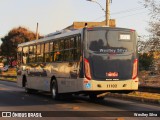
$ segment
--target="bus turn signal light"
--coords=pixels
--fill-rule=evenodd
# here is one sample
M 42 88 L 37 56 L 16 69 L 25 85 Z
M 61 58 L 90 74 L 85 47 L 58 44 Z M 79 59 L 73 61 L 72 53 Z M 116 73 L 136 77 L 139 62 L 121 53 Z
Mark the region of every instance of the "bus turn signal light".
M 135 59 L 133 64 L 133 68 L 132 79 L 135 79 L 137 77 L 138 71 L 138 59 Z
M 91 80 L 90 65 L 89 62 L 87 59 L 84 59 L 84 64 L 85 62 L 84 66 L 85 64 L 84 68 L 85 66 L 85 77 L 89 80 Z

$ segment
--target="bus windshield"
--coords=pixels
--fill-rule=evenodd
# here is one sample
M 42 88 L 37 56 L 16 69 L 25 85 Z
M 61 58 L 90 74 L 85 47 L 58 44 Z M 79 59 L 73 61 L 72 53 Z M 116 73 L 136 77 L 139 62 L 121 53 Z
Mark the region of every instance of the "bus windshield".
M 87 52 L 91 54 L 84 54 L 86 55 L 85 57 L 90 63 L 91 70 L 92 76 L 93 79 L 102 80 L 106 80 L 115 79 L 119 80 L 130 79 L 132 78 L 133 62 L 135 58 L 134 54 L 136 50 L 135 43 L 136 41 L 134 31 L 130 31 L 129 29 L 117 29 L 119 28 L 111 29 L 105 29 L 101 28 L 103 29 L 98 29 L 88 30 L 87 33 Z M 113 73 L 114 77 L 109 75 L 107 75 L 111 73 Z
M 127 31 L 107 30 L 91 30 L 89 31 L 88 31 L 87 35 L 87 39 L 88 49 L 96 53 L 102 54 L 106 53 L 107 54 L 122 54 L 127 52 L 131 52 L 133 50 L 133 46 L 132 33 L 129 31 L 125 32 Z

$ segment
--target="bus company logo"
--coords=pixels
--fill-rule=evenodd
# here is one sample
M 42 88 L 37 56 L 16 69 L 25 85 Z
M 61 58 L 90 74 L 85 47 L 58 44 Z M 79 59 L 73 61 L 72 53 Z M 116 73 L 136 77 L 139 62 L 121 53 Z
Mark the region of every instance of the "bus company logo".
M 85 87 L 89 89 L 90 87 L 91 89 L 91 84 L 90 83 L 86 83 Z
M 2 112 L 2 117 L 15 117 L 19 118 L 28 117 L 28 118 L 33 117 L 35 118 L 42 117 L 42 113 L 36 112 L 38 113 L 32 112 L 19 112 L 21 113 L 17 112 Z
M 2 117 L 11 117 L 11 112 L 2 112 Z

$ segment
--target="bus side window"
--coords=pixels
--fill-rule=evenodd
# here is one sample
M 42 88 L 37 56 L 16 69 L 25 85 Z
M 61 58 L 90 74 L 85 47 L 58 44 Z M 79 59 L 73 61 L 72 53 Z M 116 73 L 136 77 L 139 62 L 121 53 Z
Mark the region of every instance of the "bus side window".
M 45 43 L 45 49 L 44 53 L 45 51 L 44 59 L 45 57 L 45 62 L 50 62 L 50 53 L 49 46 L 50 48 L 50 43 Z
M 64 40 L 60 40 L 59 43 L 59 48 L 60 52 L 62 50 L 64 50 Z
M 22 47 L 18 47 L 17 59 L 17 63 L 20 64 L 22 63 L 22 56 L 23 54 Z
M 36 60 L 36 46 L 34 45 L 35 46 L 30 46 L 29 49 L 29 63 L 34 63 Z
M 53 43 L 53 52 L 51 53 L 52 55 L 52 60 L 53 62 L 56 61 L 57 57 L 57 54 L 56 54 L 59 49 L 58 48 L 58 43 L 59 42 L 55 41 Z
M 54 42 L 54 48 L 53 46 L 54 51 L 58 51 L 59 50 L 59 46 L 57 41 Z
M 75 44 L 74 40 L 75 42 L 75 38 L 73 36 L 70 40 L 70 48 L 75 48 L 74 42 Z
M 59 41 L 59 50 L 57 56 L 58 54 L 58 58 L 57 61 L 63 61 L 64 51 L 64 40 L 63 39 Z
M 66 39 L 65 41 L 65 45 L 64 49 L 69 49 L 70 47 L 70 39 Z
M 54 50 L 53 46 L 54 48 L 53 43 L 54 42 L 50 42 L 50 46 L 49 44 L 50 48 L 50 62 L 54 62 L 53 61 Z
M 76 36 L 75 41 L 75 47 L 74 51 L 75 49 L 74 54 L 74 60 L 80 60 L 81 52 L 81 37 L 80 36 Z
M 39 62 L 43 62 L 44 60 L 43 55 L 44 57 L 44 44 L 41 44 L 40 47 L 40 53 L 39 58 Z
M 34 51 L 33 56 L 34 62 L 37 62 L 37 46 L 35 44 L 33 47 Z
M 58 55 L 57 59 L 58 57 L 57 61 L 63 61 L 64 51 L 58 51 L 57 54 L 58 52 L 57 57 Z
M 41 58 L 41 45 L 39 45 L 41 44 L 37 45 L 37 54 L 36 52 L 37 56 L 37 62 L 39 62 Z
M 74 60 L 74 56 L 75 46 L 74 45 L 75 41 L 75 37 L 72 37 L 70 41 L 70 60 L 73 61 Z
M 64 61 L 69 61 L 70 59 L 70 50 L 64 50 Z
M 49 44 L 50 52 L 53 52 L 53 42 L 50 42 Z
M 28 45 L 27 47 L 23 47 L 23 53 L 22 62 L 23 64 L 27 64 L 29 61 L 29 57 L 28 52 L 29 54 L 29 50 Z
M 71 61 L 72 60 L 71 55 L 71 49 L 72 45 L 71 47 L 72 43 L 70 42 L 72 42 L 71 38 L 67 38 L 65 41 L 65 45 L 64 56 L 63 55 L 64 61 Z
M 76 50 L 72 49 L 70 51 L 70 60 L 73 61 L 74 59 L 74 51 Z
M 32 58 L 33 50 L 33 46 L 29 46 L 29 63 L 32 63 Z

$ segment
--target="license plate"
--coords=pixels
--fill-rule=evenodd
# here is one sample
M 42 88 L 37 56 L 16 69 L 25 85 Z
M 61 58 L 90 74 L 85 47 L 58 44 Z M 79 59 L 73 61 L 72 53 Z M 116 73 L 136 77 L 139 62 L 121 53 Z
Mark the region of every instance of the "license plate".
M 108 77 L 118 77 L 118 72 L 107 72 L 106 75 Z

